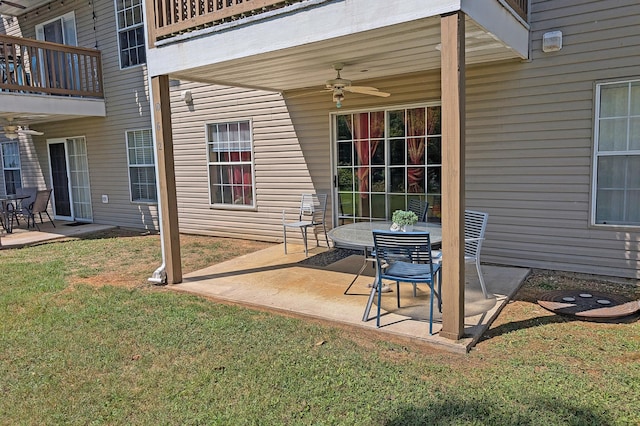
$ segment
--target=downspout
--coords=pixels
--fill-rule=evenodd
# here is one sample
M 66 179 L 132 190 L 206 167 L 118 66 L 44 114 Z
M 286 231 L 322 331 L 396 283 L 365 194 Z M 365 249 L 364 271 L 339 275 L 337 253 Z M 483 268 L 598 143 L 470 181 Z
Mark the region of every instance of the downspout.
M 152 276 L 148 278 L 148 281 L 156 285 L 163 285 L 167 282 L 165 249 L 162 236 L 163 236 L 163 222 L 161 216 L 162 212 L 161 205 L 161 199 L 159 191 L 159 185 L 156 185 L 157 197 L 158 202 L 157 205 L 157 209 L 158 223 L 160 234 L 162 261 L 161 265 L 153 272 Z M 158 162 L 158 157 L 156 137 L 156 133 L 153 127 L 155 124 L 154 104 L 152 87 L 151 86 L 151 78 L 148 72 L 147 75 L 147 80 L 149 93 L 151 98 L 150 103 L 152 130 L 154 153 L 155 174 L 156 182 L 160 182 L 159 170 L 157 166 Z
M 161 251 L 162 263 L 152 274 L 152 276 L 148 278 L 148 281 L 156 285 L 165 285 L 167 281 L 166 266 L 166 259 L 163 235 L 163 228 L 161 214 L 161 199 L 159 189 L 159 185 L 156 184 L 157 200 L 157 210 L 158 224 L 160 235 Z M 160 179 L 158 167 L 158 155 L 155 126 L 155 113 L 152 85 L 148 64 L 146 64 L 148 92 L 150 97 L 150 110 L 152 129 L 152 136 L 154 152 L 154 159 L 156 183 L 160 182 Z M 144 18 L 144 29 L 146 37 L 149 37 L 149 32 L 147 27 L 148 23 L 148 17 L 145 9 Z M 147 58 L 149 57 L 148 52 L 149 40 L 146 40 L 145 47 L 147 51 Z

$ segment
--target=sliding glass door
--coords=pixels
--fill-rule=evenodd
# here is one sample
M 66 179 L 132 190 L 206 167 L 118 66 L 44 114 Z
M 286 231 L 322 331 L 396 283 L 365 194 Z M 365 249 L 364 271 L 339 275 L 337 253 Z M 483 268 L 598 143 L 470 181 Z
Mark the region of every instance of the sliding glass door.
M 406 209 L 410 198 L 429 202 L 428 220 L 440 221 L 441 192 L 441 154 L 440 105 L 434 105 L 361 112 L 335 114 L 334 118 L 335 158 L 336 169 L 335 174 L 339 223 L 389 219 L 395 210 Z
M 93 220 L 92 212 L 87 153 L 85 139 L 81 137 L 76 138 L 58 139 L 48 141 L 51 180 L 53 189 L 52 201 L 55 217 L 61 219 L 89 222 Z

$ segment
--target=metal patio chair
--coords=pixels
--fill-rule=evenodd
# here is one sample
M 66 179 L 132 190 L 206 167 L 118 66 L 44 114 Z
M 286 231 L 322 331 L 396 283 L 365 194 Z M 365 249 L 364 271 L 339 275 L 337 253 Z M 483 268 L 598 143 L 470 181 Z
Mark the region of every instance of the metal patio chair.
M 485 233 L 488 220 L 488 213 L 469 210 L 465 210 L 465 263 L 475 263 L 479 279 L 484 296 L 488 299 L 488 294 L 484 278 L 481 270 L 480 259 L 481 248 L 485 237 Z
M 329 245 L 325 222 L 327 199 L 327 194 L 302 194 L 301 202 L 297 221 L 291 222 L 286 222 L 286 210 L 283 211 L 283 220 L 284 250 L 287 255 L 287 229 L 295 228 L 301 230 L 304 243 L 305 252 L 305 256 L 308 256 L 308 229 L 313 228 L 316 240 L 316 246 L 319 246 L 319 243 L 316 228 L 318 226 L 322 226 L 328 248 Z
M 475 264 L 481 287 L 485 298 L 490 298 L 486 286 L 480 263 L 480 257 L 482 245 L 485 237 L 485 233 L 488 220 L 488 213 L 469 210 L 465 210 L 465 219 L 464 223 L 465 229 L 465 264 Z M 442 263 L 441 251 L 434 251 L 433 255 L 435 262 Z
M 374 297 L 377 292 L 377 305 L 376 326 L 380 327 L 382 292 L 377 290 L 382 288 L 382 280 L 391 280 L 396 282 L 397 305 L 400 309 L 400 293 L 399 288 L 400 282 L 412 283 L 415 297 L 417 283 L 427 283 L 430 289 L 429 333 L 433 335 L 433 308 L 434 294 L 438 299 L 438 308 L 441 308 L 440 293 L 441 288 L 440 265 L 434 262 L 432 257 L 430 236 L 428 232 L 398 232 L 374 230 L 373 233 L 377 272 L 376 279 L 371 291 L 365 313 L 365 319 L 368 320 L 369 311 Z M 434 289 L 437 281 L 438 290 Z
M 39 216 L 41 222 L 43 224 L 42 213 L 45 213 L 52 224 L 55 228 L 55 224 L 48 213 L 47 209 L 52 191 L 52 189 L 47 189 L 43 190 L 37 190 L 36 195 L 34 202 L 27 206 L 23 208 L 23 214 L 26 214 L 27 222 L 27 228 L 29 228 L 30 224 L 39 230 L 40 229 L 35 219 L 35 213 Z
M 407 205 L 408 210 L 413 212 L 418 216 L 418 221 L 423 222 L 427 222 L 427 215 L 429 203 L 418 199 L 413 198 L 408 201 L 408 207 Z

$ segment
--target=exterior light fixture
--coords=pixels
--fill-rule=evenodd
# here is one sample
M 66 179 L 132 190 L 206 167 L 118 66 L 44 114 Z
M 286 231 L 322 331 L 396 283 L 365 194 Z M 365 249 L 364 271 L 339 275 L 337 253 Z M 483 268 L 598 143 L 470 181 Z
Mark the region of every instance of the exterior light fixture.
M 542 43 L 542 52 L 553 52 L 558 51 L 562 49 L 562 35 L 563 37 L 562 31 L 552 31 L 543 34 Z
M 337 108 L 341 108 L 342 104 L 342 102 L 344 99 L 344 95 L 342 90 L 339 89 L 335 89 L 333 95 L 333 102 L 335 102 Z

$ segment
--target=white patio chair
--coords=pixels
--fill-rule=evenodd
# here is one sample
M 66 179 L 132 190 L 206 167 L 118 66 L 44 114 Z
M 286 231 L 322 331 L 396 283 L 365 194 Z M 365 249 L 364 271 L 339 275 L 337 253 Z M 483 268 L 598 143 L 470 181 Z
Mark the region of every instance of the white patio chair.
M 313 228 L 316 239 L 316 246 L 319 246 L 319 244 L 316 227 L 322 225 L 327 247 L 329 247 L 329 245 L 325 222 L 327 199 L 327 194 L 303 194 L 302 197 L 297 221 L 291 222 L 286 222 L 286 210 L 283 210 L 283 220 L 284 250 L 287 255 L 287 229 L 296 228 L 301 230 L 304 243 L 305 252 L 305 256 L 308 256 L 308 245 L 307 236 L 309 228 Z

